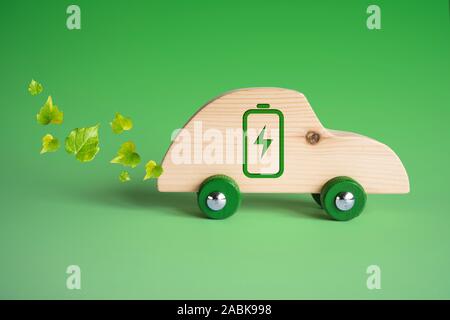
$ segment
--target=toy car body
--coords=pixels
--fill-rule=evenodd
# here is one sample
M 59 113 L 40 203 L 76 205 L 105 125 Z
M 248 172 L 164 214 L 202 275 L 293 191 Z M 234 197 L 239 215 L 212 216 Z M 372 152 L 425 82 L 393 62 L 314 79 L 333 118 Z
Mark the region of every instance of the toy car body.
M 239 197 L 239 193 L 312 193 L 315 199 L 336 220 L 348 220 L 360 214 L 365 204 L 366 193 L 409 193 L 408 175 L 400 159 L 388 146 L 373 139 L 355 133 L 325 129 L 322 125 L 303 94 L 293 90 L 278 88 L 249 88 L 228 92 L 210 101 L 191 118 L 173 141 L 166 154 L 162 163 L 165 172 L 158 180 L 158 190 L 162 192 L 198 192 L 199 196 L 203 187 L 216 178 L 227 180 L 222 182 L 238 190 L 227 195 L 220 191 L 220 183 L 213 184 L 210 194 L 202 195 L 204 199 L 199 199 L 200 208 L 206 203 L 206 214 L 212 218 L 223 218 L 232 214 L 237 208 L 232 213 L 220 214 L 232 201 L 229 197 Z M 207 138 L 195 139 L 199 126 L 203 134 L 214 132 L 219 136 L 226 137 L 231 129 L 240 129 L 241 133 L 233 142 L 213 141 Z M 206 144 L 211 149 L 211 144 L 223 144 L 215 149 L 216 153 L 222 152 L 222 162 L 218 156 L 211 160 L 196 161 L 199 157 L 196 153 L 204 151 Z M 189 161 L 179 161 L 175 155 L 180 152 L 183 135 L 190 136 L 191 149 L 184 148 L 193 154 Z M 267 163 L 250 163 L 247 153 L 252 152 L 261 159 L 268 155 L 269 151 L 273 151 L 271 155 L 272 164 L 270 170 Z M 231 144 L 234 150 L 231 156 L 227 152 Z M 250 133 L 250 126 L 255 129 L 252 137 Z M 336 194 L 325 195 L 327 190 Z M 345 187 L 349 182 L 354 187 Z M 360 199 L 356 198 L 355 192 L 359 194 Z M 358 212 L 348 213 L 357 209 Z

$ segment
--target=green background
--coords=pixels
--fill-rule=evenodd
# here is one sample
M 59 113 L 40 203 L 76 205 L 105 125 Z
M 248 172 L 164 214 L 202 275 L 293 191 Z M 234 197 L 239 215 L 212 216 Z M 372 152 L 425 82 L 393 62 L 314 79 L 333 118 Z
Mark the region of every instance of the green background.
M 81 9 L 82 30 L 69 31 L 66 27 L 66 8 L 72 1 L 3 1 L 0 6 L 1 138 L 0 298 L 237 298 L 301 299 L 306 298 L 450 298 L 450 211 L 448 192 L 449 169 L 450 27 L 448 1 L 136 1 L 76 0 Z M 158 194 L 154 181 L 143 182 L 143 164 L 131 171 L 133 181 L 123 185 L 117 180 L 122 167 L 109 164 L 121 143 L 133 139 L 144 161 L 161 160 L 170 142 L 170 134 L 208 100 L 233 88 L 274 85 L 304 92 L 325 127 L 358 132 L 386 143 L 398 153 L 410 175 L 411 193 L 407 195 L 369 195 L 366 211 L 358 218 L 346 223 L 329 221 L 308 195 L 244 195 L 241 210 L 229 220 L 215 221 L 202 218 L 193 194 Z M 81 164 L 63 150 L 53 154 L 39 155 L 41 137 L 49 132 L 63 140 L 72 128 L 100 124 L 101 151 L 93 162 Z M 63 125 L 37 125 L 35 115 L 50 93 L 66 116 Z M 121 135 L 114 135 L 108 125 L 117 110 L 133 118 L 136 128 Z M 382 30 L 372 32 L 366 28 L 366 8 L 375 2 L 382 9 Z M 82 269 L 82 290 L 66 290 L 66 268 L 73 263 Z M 367 290 L 366 268 L 373 263 L 382 269 L 382 290 Z M 32 98 L 26 88 L 32 78 L 44 83 L 45 93 Z

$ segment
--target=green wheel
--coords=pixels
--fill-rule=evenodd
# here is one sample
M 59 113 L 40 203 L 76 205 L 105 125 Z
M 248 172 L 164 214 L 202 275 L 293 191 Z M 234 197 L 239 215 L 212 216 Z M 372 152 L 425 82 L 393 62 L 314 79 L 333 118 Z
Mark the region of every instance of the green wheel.
M 333 219 L 341 221 L 348 221 L 358 216 L 364 209 L 367 197 L 363 188 L 359 183 L 348 177 L 337 177 L 327 182 L 322 189 L 320 200 L 324 209 Z
M 317 204 L 321 207 L 322 207 L 321 200 L 321 194 L 319 193 L 314 193 L 310 195 L 312 196 L 312 197 Z
M 227 218 L 235 213 L 240 205 L 241 199 L 239 188 L 233 179 L 224 175 L 215 175 L 205 180 L 200 187 L 197 197 L 199 208 L 207 217 L 214 219 L 223 219 Z

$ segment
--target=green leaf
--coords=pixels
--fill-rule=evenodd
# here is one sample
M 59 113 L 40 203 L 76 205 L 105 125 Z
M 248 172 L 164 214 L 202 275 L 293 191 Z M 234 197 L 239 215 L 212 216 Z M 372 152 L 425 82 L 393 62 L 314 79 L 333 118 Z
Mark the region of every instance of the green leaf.
M 145 165 L 146 173 L 144 180 L 145 180 L 153 178 L 157 178 L 163 173 L 163 169 L 162 166 L 158 165 L 157 164 L 155 161 L 151 160 Z
M 28 87 L 28 89 L 29 93 L 33 96 L 40 94 L 43 90 L 43 85 L 33 79 L 30 83 Z
M 129 166 L 133 168 L 137 166 L 140 162 L 140 158 L 139 154 L 134 151 L 136 151 L 136 147 L 134 143 L 130 141 L 128 142 L 123 143 L 118 152 L 117 156 L 113 159 L 112 158 L 111 163 L 120 164 L 124 166 Z
M 63 121 L 63 112 L 59 111 L 57 106 L 53 104 L 52 98 L 53 97 L 49 96 L 46 102 L 37 115 L 37 122 L 43 125 L 47 125 L 51 123 L 54 124 L 61 124 Z
M 123 116 L 119 113 L 115 113 L 115 117 L 111 123 L 110 124 L 112 129 L 114 133 L 119 134 L 123 132 L 124 130 L 127 131 L 132 129 L 133 125 L 132 120 Z
M 49 152 L 54 152 L 58 150 L 60 145 L 59 140 L 55 138 L 50 134 L 46 134 L 42 139 L 42 145 L 41 154 Z
M 75 155 L 77 160 L 84 162 L 88 162 L 94 159 L 94 158 L 99 151 L 99 142 L 98 131 L 99 125 L 97 124 L 96 126 L 84 128 L 77 128 L 71 131 L 65 141 L 65 148 L 67 152 Z
M 129 173 L 126 171 L 122 171 L 119 176 L 119 180 L 122 182 L 127 182 L 131 180 Z

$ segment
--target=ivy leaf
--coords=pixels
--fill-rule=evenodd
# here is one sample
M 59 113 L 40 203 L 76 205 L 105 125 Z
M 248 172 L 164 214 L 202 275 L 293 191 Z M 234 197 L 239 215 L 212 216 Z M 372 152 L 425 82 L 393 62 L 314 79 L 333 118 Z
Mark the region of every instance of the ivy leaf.
M 60 145 L 59 140 L 55 138 L 50 134 L 46 134 L 42 139 L 42 145 L 41 154 L 49 152 L 54 152 L 58 150 Z
M 40 94 L 43 90 L 43 88 L 42 84 L 41 84 L 33 79 L 32 79 L 28 87 L 28 89 L 29 93 L 33 96 Z
M 124 166 L 129 166 L 133 168 L 137 166 L 140 162 L 140 158 L 139 154 L 134 151 L 136 151 L 136 147 L 134 143 L 130 141 L 128 142 L 123 143 L 118 152 L 117 156 L 113 159 L 112 158 L 111 163 L 120 164 Z
M 98 131 L 99 125 L 97 124 L 96 126 L 83 128 L 77 128 L 71 131 L 65 141 L 65 148 L 67 152 L 75 155 L 77 160 L 81 162 L 88 162 L 94 159 L 94 158 L 99 151 L 99 142 Z
M 131 130 L 133 126 L 132 120 L 129 118 L 123 116 L 119 113 L 115 113 L 115 117 L 111 123 L 110 124 L 112 129 L 114 133 L 119 134 L 125 131 Z
M 37 122 L 43 125 L 47 125 L 51 123 L 54 124 L 61 124 L 63 121 L 63 112 L 59 111 L 57 106 L 53 104 L 52 98 L 53 97 L 49 96 L 46 102 L 37 115 Z
M 129 173 L 126 171 L 122 171 L 119 176 L 119 180 L 122 182 L 127 182 L 131 180 Z
M 155 161 L 151 160 L 145 165 L 146 173 L 144 180 L 145 180 L 153 178 L 157 178 L 163 173 L 163 169 L 162 166 L 158 165 L 157 164 Z

